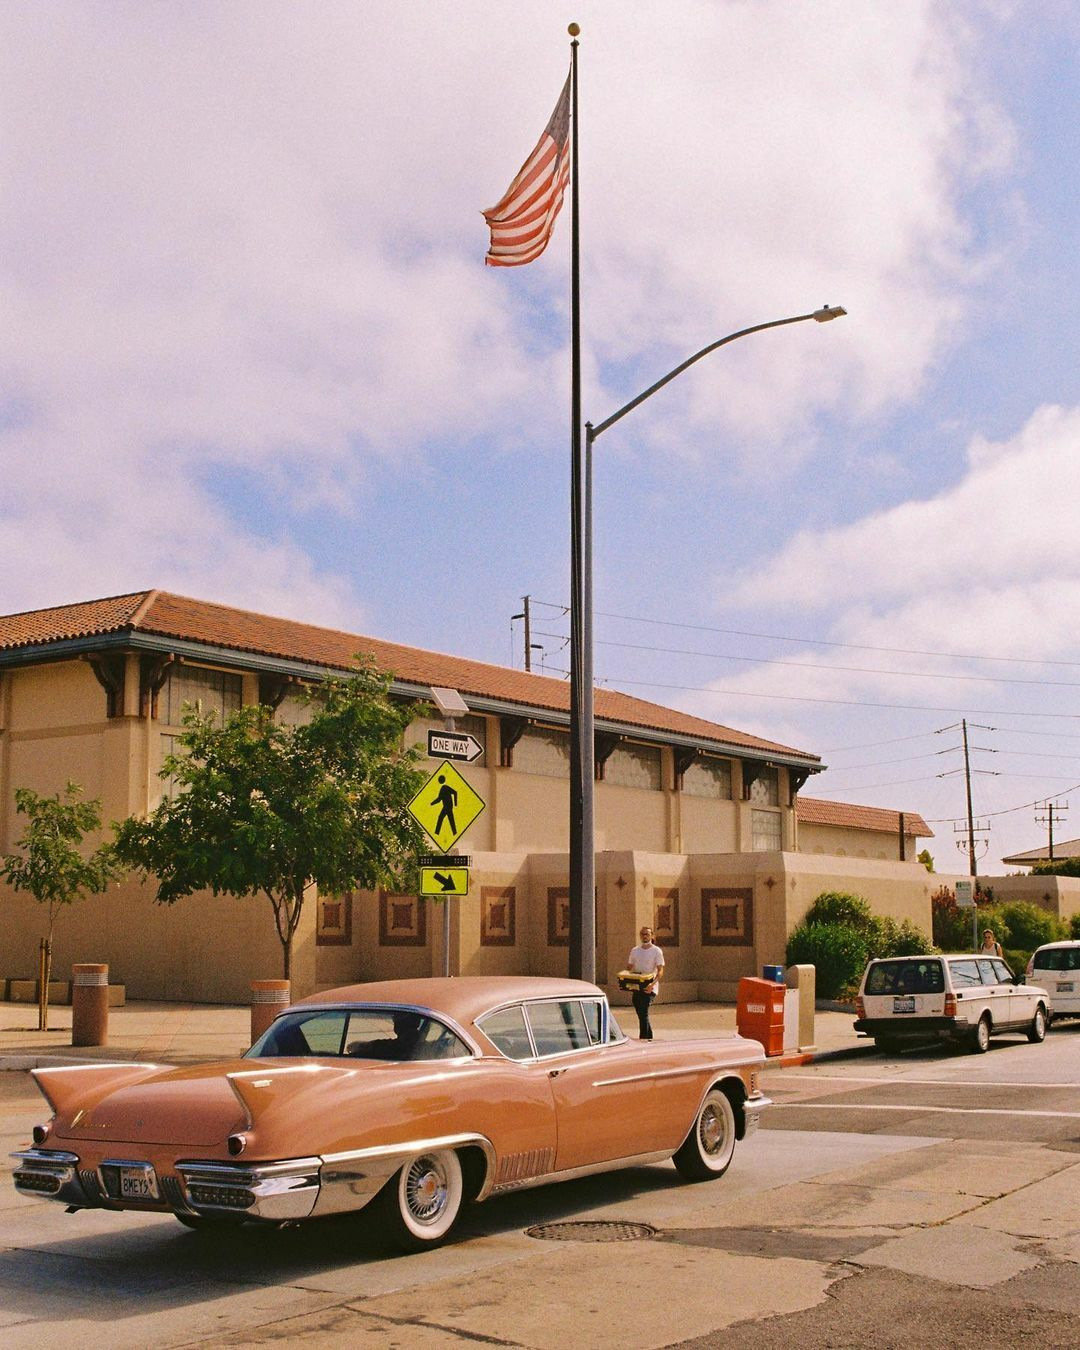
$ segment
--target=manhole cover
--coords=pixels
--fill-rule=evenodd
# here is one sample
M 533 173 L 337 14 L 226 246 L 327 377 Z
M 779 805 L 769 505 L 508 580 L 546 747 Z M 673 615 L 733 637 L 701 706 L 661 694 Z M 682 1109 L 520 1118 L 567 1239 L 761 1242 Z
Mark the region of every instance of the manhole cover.
M 536 1225 L 526 1230 L 526 1235 L 539 1240 L 593 1242 L 607 1242 L 649 1239 L 656 1235 L 657 1230 L 648 1224 L 616 1221 L 569 1221 Z

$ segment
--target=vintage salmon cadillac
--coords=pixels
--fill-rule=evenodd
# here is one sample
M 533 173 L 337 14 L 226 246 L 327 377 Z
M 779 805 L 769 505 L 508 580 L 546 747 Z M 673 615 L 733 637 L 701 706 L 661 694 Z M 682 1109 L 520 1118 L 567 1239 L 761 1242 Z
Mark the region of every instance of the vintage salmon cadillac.
M 33 1075 L 55 1114 L 34 1130 L 34 1146 L 16 1154 L 15 1188 L 25 1195 L 51 1198 L 71 1207 L 170 1213 L 191 1228 L 216 1228 L 246 1220 L 283 1224 L 375 1206 L 394 1244 L 406 1250 L 426 1249 L 447 1239 L 465 1203 L 505 1191 L 600 1171 L 672 1159 L 681 1176 L 694 1181 L 720 1177 L 769 1102 L 757 1085 L 764 1056 L 760 1044 L 734 1035 L 707 1039 L 631 1041 L 623 1035 L 600 988 L 580 981 L 518 977 L 460 978 L 373 983 L 339 989 L 299 1001 L 280 1014 L 261 1038 L 238 1060 L 181 1068 L 142 1063 L 40 1068 Z

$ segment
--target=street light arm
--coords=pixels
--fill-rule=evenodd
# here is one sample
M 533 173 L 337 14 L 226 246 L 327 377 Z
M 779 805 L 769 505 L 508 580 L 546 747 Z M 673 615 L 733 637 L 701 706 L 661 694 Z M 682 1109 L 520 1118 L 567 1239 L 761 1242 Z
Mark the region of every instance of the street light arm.
M 585 424 L 588 440 L 593 441 L 603 432 L 699 360 L 721 347 L 743 337 L 760 331 L 810 320 L 824 322 L 845 314 L 845 310 L 838 306 L 830 307 L 826 306 L 814 312 L 763 323 L 742 329 L 711 343 L 684 361 L 644 391 L 597 425 Z

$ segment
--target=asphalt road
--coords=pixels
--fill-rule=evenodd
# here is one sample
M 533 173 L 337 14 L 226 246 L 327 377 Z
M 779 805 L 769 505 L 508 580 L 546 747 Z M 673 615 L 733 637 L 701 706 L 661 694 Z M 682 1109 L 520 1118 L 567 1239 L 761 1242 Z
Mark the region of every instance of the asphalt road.
M 106 1339 L 112 1346 L 257 1345 L 296 1339 L 313 1346 L 454 1347 L 492 1345 L 567 1350 L 579 1347 L 886 1347 L 914 1345 L 1075 1347 L 1080 1333 L 1080 1025 L 1063 1024 L 1039 1047 L 1017 1039 L 995 1041 L 985 1057 L 928 1048 L 887 1058 L 874 1053 L 766 1073 L 766 1088 L 776 1105 L 722 1180 L 695 1186 L 681 1183 L 667 1164 L 497 1198 L 470 1211 L 455 1245 L 416 1257 L 387 1256 L 370 1224 L 344 1218 L 280 1232 L 248 1230 L 214 1241 L 155 1216 L 85 1212 L 69 1216 L 58 1206 L 17 1196 L 0 1168 L 0 1336 L 6 1350 L 80 1347 Z M 22 1073 L 0 1074 L 0 1149 L 18 1147 L 41 1112 L 36 1092 Z M 650 1225 L 652 1236 L 619 1241 L 540 1240 L 526 1232 L 532 1225 L 588 1221 Z

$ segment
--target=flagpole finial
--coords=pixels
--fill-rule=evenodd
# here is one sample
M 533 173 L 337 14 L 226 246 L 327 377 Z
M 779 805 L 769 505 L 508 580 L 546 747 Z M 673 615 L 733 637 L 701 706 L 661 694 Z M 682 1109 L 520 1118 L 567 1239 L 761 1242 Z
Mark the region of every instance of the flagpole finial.
M 568 25 L 568 32 L 571 37 L 576 38 L 579 36 L 581 30 L 579 25 L 573 22 Z

